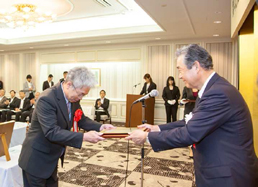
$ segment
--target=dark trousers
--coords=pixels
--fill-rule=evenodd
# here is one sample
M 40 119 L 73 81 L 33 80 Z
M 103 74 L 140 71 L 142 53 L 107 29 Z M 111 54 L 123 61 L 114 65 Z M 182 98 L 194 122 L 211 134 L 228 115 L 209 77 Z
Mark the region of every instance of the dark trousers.
M 58 183 L 57 170 L 57 166 L 56 168 L 51 176 L 47 179 L 38 178 L 38 177 L 31 175 L 23 170 L 22 169 L 23 175 L 23 177 L 24 187 L 58 187 Z
M 173 104 L 175 105 L 165 106 L 166 109 L 167 123 L 170 123 L 171 121 L 171 116 L 172 118 L 173 123 L 175 121 L 177 121 L 177 113 L 178 107 L 177 103 Z
M 15 120 L 16 121 L 20 121 L 20 117 L 22 112 L 15 112 L 17 113 L 10 111 L 8 111 L 7 114 L 7 121 L 10 121 L 11 120 L 11 116 L 15 114 L 16 115 Z
M 26 119 L 29 115 L 29 122 L 31 122 L 32 112 L 33 114 L 33 109 L 29 110 L 31 111 L 26 111 L 22 112 L 20 120 L 22 122 L 26 122 Z
M 106 115 L 106 112 L 95 111 L 96 119 L 97 122 L 100 122 L 101 115 Z

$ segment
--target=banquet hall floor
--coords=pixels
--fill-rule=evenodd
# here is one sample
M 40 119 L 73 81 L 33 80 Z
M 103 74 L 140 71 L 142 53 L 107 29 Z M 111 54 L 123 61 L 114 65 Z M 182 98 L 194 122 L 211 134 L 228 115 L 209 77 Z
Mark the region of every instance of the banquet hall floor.
M 123 139 L 107 139 L 96 144 L 92 144 L 84 141 L 82 148 L 78 149 L 69 147 L 66 152 L 64 167 L 62 169 L 59 163 L 58 175 L 59 173 L 59 187 L 66 187 L 124 187 L 126 171 L 127 155 L 127 141 Z M 145 145 L 144 174 L 144 187 L 195 187 L 194 178 L 193 161 L 189 157 L 189 152 L 188 148 L 182 148 L 165 151 L 157 153 L 154 152 L 149 145 Z M 141 186 L 141 147 L 135 145 L 131 142 L 129 142 L 129 153 L 128 176 L 126 182 L 126 187 L 136 187 Z

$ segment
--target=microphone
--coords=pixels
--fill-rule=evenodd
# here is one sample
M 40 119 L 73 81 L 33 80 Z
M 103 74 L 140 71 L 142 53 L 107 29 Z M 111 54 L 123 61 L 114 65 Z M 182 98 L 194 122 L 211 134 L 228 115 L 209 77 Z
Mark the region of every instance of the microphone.
M 136 84 L 132 87 L 136 87 L 135 88 L 139 85 L 142 83 L 140 83 Z
M 152 90 L 151 92 L 144 96 L 140 98 L 133 102 L 133 104 L 135 104 L 142 101 L 152 97 L 155 97 L 159 95 L 159 92 L 156 90 Z

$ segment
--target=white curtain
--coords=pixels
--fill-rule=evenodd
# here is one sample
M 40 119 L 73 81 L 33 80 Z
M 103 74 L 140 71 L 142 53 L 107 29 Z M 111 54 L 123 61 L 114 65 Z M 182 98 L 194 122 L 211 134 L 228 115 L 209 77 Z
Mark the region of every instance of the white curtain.
M 171 57 L 170 50 L 171 50 L 169 45 L 159 45 L 155 46 L 149 46 L 148 49 L 148 58 L 147 69 L 146 73 L 149 73 L 151 76 L 153 80 L 153 82 L 155 82 L 157 86 L 157 90 L 159 91 L 159 95 L 158 98 L 162 99 L 162 95 L 163 89 L 166 85 L 166 81 L 169 75 L 170 77 L 171 75 Z
M 234 43 L 228 42 L 224 42 L 226 43 L 206 43 L 206 48 L 207 50 L 211 55 L 213 59 L 214 69 L 218 74 L 226 79 L 233 85 L 237 87 L 238 77 L 238 63 L 237 56 L 238 52 L 236 51 L 237 49 L 237 42 L 232 42 Z

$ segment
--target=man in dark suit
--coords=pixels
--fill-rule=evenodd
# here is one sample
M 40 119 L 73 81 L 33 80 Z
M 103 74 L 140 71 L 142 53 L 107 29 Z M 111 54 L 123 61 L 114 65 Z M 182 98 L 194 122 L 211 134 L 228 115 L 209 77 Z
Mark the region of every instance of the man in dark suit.
M 5 103 L 7 99 L 7 97 L 5 95 L 5 90 L 4 89 L 0 89 L 0 109 L 6 109 L 7 108 L 7 104 Z M 0 112 L 0 122 L 2 119 L 2 114 L 3 114 L 1 110 Z
M 60 83 L 61 82 L 65 81 L 68 73 L 69 72 L 65 71 L 63 73 L 63 78 L 60 79 Z
M 113 129 L 114 127 L 109 124 L 98 124 L 82 114 L 77 126 L 89 132 L 85 133 L 76 132 L 78 128 L 74 128 L 74 132 L 70 131 L 72 126 L 74 125 L 74 115 L 78 113 L 81 110 L 80 101 L 90 90 L 96 83 L 93 73 L 85 67 L 75 67 L 68 72 L 67 79 L 63 82 L 59 83 L 43 92 L 38 99 L 32 117 L 31 126 L 23 144 L 19 160 L 19 165 L 23 171 L 24 187 L 31 187 L 35 186 L 42 187 L 49 186 L 54 187 L 58 187 L 57 168 L 58 160 L 60 157 L 63 164 L 66 146 L 81 148 L 83 140 L 84 141 L 95 143 L 104 139 L 101 133 L 95 132 L 107 129 Z
M 244 187 L 242 186 L 254 187 L 258 187 L 258 165 L 257 158 L 254 151 L 252 122 L 249 110 L 244 100 L 238 90 L 227 81 L 214 72 L 213 67 L 212 59 L 208 52 L 203 48 L 195 44 L 193 44 L 182 48 L 177 51 L 177 67 L 179 71 L 180 78 L 184 81 L 187 87 L 192 88 L 197 88 L 199 91 L 195 107 L 192 113 L 184 120 L 163 125 L 156 126 L 146 125 L 141 125 L 140 128 L 148 128 L 152 131 L 148 133 L 139 130 L 132 133 L 127 139 L 131 139 L 138 144 L 142 144 L 149 141 L 154 151 L 160 151 L 193 145 L 193 149 L 195 173 L 197 187 L 216 187 L 220 186 L 231 187 Z
M 96 117 L 96 121 L 100 122 L 101 115 L 107 115 L 109 116 L 108 108 L 109 106 L 109 99 L 106 99 L 105 97 L 106 93 L 105 90 L 101 90 L 100 93 L 100 98 L 97 99 L 95 103 L 95 109 L 96 109 L 95 113 Z
M 31 123 L 32 114 L 34 110 L 36 104 L 36 100 L 37 101 L 40 94 L 41 93 L 37 92 L 36 91 L 35 96 L 34 98 L 30 100 L 31 108 L 27 111 L 22 112 L 20 120 L 22 122 L 26 122 L 27 117 L 29 116 L 29 123 Z
M 8 111 L 7 114 L 7 121 L 10 121 L 11 120 L 11 116 L 15 114 L 15 121 L 20 121 L 20 117 L 23 112 L 28 111 L 29 111 L 31 107 L 30 103 L 30 99 L 29 99 L 25 97 L 25 93 L 22 89 L 21 91 L 19 91 L 20 100 L 19 101 L 17 104 L 18 104 L 18 107 L 13 110 L 15 111 Z
M 4 88 L 3 83 L 0 79 L 0 89 L 3 89 Z
M 49 73 L 48 80 L 44 81 L 43 84 L 42 90 L 44 91 L 44 90 L 53 86 L 54 84 L 53 80 L 52 82 L 53 76 L 54 75 L 50 74 Z
M 2 115 L 1 122 L 5 122 L 6 120 L 7 114 L 8 113 L 6 112 L 10 110 L 14 110 L 19 107 L 20 103 L 20 99 L 19 99 L 15 96 L 16 94 L 17 93 L 13 90 L 11 90 L 10 93 L 11 98 L 7 99 L 5 102 L 5 103 L 7 106 L 7 111 L 5 111 L 2 111 Z

